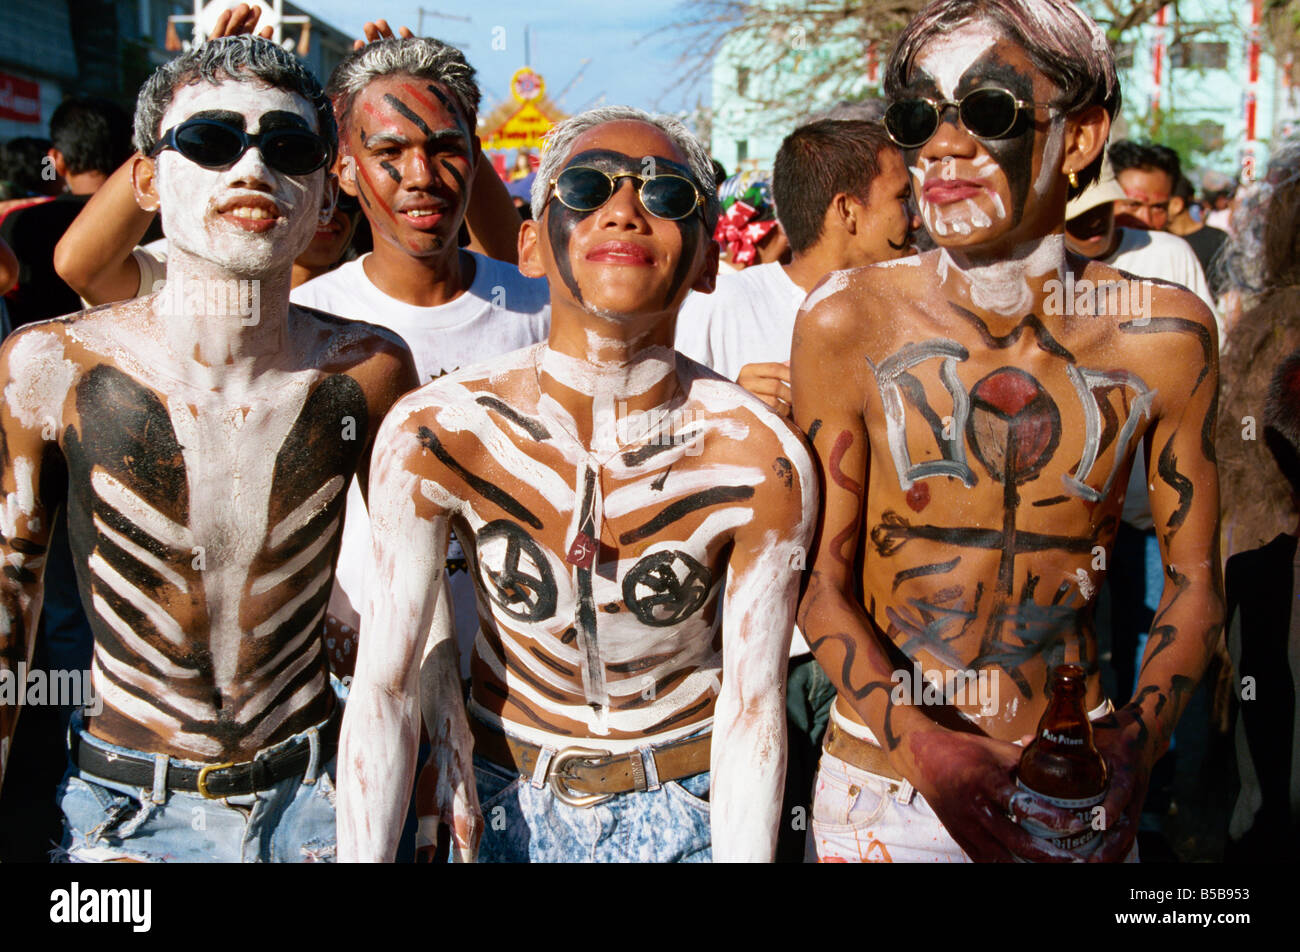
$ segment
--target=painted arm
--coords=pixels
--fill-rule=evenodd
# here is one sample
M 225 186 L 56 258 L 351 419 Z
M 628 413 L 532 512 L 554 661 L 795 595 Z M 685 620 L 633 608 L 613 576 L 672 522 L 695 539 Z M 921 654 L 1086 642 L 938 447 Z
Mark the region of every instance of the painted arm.
M 492 258 L 514 264 L 518 264 L 518 237 L 523 221 L 513 203 L 505 185 L 495 171 L 485 153 L 478 151 L 474 181 L 467 208 L 465 220 L 470 233 L 470 249 Z
M 1165 569 L 1163 593 L 1153 621 L 1133 698 L 1119 711 L 1096 722 L 1095 740 L 1111 767 L 1110 789 L 1101 809 L 1110 822 L 1093 860 L 1118 861 L 1126 856 L 1136 833 L 1151 768 L 1166 749 L 1176 724 L 1221 637 L 1224 617 L 1224 596 L 1219 553 L 1219 493 L 1214 447 L 1218 392 L 1217 334 L 1212 313 L 1180 291 L 1176 294 L 1189 303 L 1181 312 L 1191 316 L 1152 318 L 1149 323 L 1123 325 L 1121 331 L 1156 334 L 1164 342 L 1159 359 L 1165 368 L 1157 417 L 1146 434 L 1151 511 Z
M 61 426 L 61 399 L 54 403 L 43 398 L 60 388 L 55 380 L 53 388 L 42 385 L 42 380 L 58 375 L 59 366 L 42 362 L 29 345 L 36 339 L 30 331 L 12 334 L 0 351 L 0 391 L 4 397 L 0 410 L 0 553 L 6 569 L 0 576 L 0 676 L 16 686 L 13 702 L 0 701 L 0 789 L 4 782 L 8 757 L 21 708 L 23 685 L 16 668 L 31 665 L 43 594 L 42 585 L 45 557 L 55 505 L 41 498 L 42 473 L 47 454 L 58 454 L 56 438 Z
M 785 698 L 787 664 L 801 577 L 816 511 L 817 489 L 811 461 L 800 439 L 778 422 L 781 445 L 766 468 L 770 474 L 754 499 L 754 519 L 735 533 L 723 612 L 723 678 L 715 711 L 711 756 L 711 820 L 714 860 L 721 862 L 772 862 L 775 852 L 787 756 Z
M 857 589 L 855 565 L 865 514 L 870 452 L 864 415 L 866 367 L 854 328 L 865 318 L 838 294 L 799 314 L 793 338 L 792 375 L 795 423 L 810 435 L 823 490 L 810 578 L 798 611 L 801 630 L 841 697 L 871 729 L 897 770 L 922 793 L 961 847 L 976 860 L 1010 860 L 1014 853 L 1031 860 L 1068 860 L 1072 855 L 1043 845 L 1006 817 L 1015 789 L 1013 773 L 1021 751 L 1012 744 L 945 729 L 911 705 L 893 702 L 894 674 L 903 663 L 890 659 L 887 637 L 863 608 Z M 1030 802 L 1020 808 L 1051 829 L 1074 830 L 1076 822 L 1066 813 Z
M 407 808 L 418 744 L 420 662 L 428 639 L 434 639 L 428 655 L 437 663 L 449 654 L 450 678 L 456 680 L 454 634 L 449 623 L 434 625 L 447 544 L 448 515 L 421 491 L 427 455 L 416 437 L 417 416 L 399 405 L 385 421 L 377 437 L 369 498 L 373 557 L 370 575 L 378 581 L 371 589 L 362 622 L 363 636 L 340 742 L 338 820 L 339 856 L 342 861 L 392 861 Z M 472 747 L 458 684 L 455 691 L 440 698 L 442 719 L 433 743 L 446 755 L 438 790 L 447 789 L 453 804 L 458 796 L 471 817 L 478 813 L 470 759 Z
M 92 306 L 132 298 L 139 292 L 140 269 L 131 252 L 144 236 L 157 213 L 143 211 L 136 203 L 132 181 L 133 165 L 142 158 L 137 152 L 110 176 L 76 217 L 56 246 L 54 256 L 54 268 L 67 284 Z

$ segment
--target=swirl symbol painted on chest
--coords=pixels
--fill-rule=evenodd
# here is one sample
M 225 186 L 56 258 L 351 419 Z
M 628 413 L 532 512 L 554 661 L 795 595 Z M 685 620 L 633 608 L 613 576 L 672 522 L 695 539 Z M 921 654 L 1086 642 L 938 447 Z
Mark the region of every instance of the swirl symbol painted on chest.
M 507 520 L 496 520 L 485 525 L 477 534 L 478 564 L 487 594 L 508 616 L 523 622 L 536 622 L 552 617 L 556 611 L 557 593 L 554 575 L 541 547 L 523 528 Z
M 1055 402 L 1034 378 L 1017 369 L 1004 367 L 989 374 L 975 384 L 970 393 L 971 410 L 967 422 L 967 436 L 975 455 L 994 479 L 1006 485 L 1020 485 L 1035 477 L 1051 459 L 1057 447 L 1061 432 L 1061 417 Z
M 634 565 L 623 579 L 624 602 L 636 617 L 644 624 L 655 627 L 665 627 L 680 623 L 698 610 L 706 600 L 712 584 L 710 571 L 689 555 L 683 552 L 663 551 L 646 556 Z

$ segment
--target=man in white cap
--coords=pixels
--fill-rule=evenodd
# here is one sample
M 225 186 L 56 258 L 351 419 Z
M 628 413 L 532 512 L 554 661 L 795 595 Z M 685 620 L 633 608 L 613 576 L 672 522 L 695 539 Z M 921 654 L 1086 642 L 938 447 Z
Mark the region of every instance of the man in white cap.
M 1214 302 L 1198 259 L 1186 241 L 1167 232 L 1121 227 L 1115 224 L 1114 202 L 1128 198 L 1114 175 L 1110 160 L 1105 159 L 1099 180 L 1068 203 L 1066 211 L 1066 242 L 1071 250 L 1137 276 L 1167 281 L 1182 285 L 1195 293 L 1213 310 Z M 1220 325 L 1220 341 L 1224 335 Z

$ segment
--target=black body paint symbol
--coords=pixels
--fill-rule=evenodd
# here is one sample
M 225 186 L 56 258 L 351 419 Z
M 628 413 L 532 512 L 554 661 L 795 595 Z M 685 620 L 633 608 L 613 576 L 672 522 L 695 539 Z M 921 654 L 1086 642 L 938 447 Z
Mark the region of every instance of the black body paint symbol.
M 664 551 L 649 555 L 639 561 L 625 576 L 623 583 L 624 602 L 641 622 L 651 627 L 666 627 L 680 623 L 698 610 L 705 602 L 712 585 L 712 579 L 709 570 L 685 552 Z
M 536 622 L 552 617 L 556 611 L 557 593 L 554 575 L 542 548 L 523 528 L 507 520 L 497 520 L 483 526 L 476 535 L 480 573 L 489 597 L 509 616 L 522 622 Z
M 793 473 L 792 469 L 792 465 L 789 460 L 783 457 L 777 457 L 773 465 L 773 470 L 786 488 L 792 488 Z

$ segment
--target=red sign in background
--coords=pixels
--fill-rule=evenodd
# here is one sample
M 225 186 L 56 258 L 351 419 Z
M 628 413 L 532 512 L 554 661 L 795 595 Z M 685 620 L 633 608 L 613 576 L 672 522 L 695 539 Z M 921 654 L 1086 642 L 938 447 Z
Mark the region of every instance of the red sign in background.
M 40 105 L 40 89 L 38 84 L 0 71 L 0 118 L 32 123 L 39 123 L 41 118 Z

